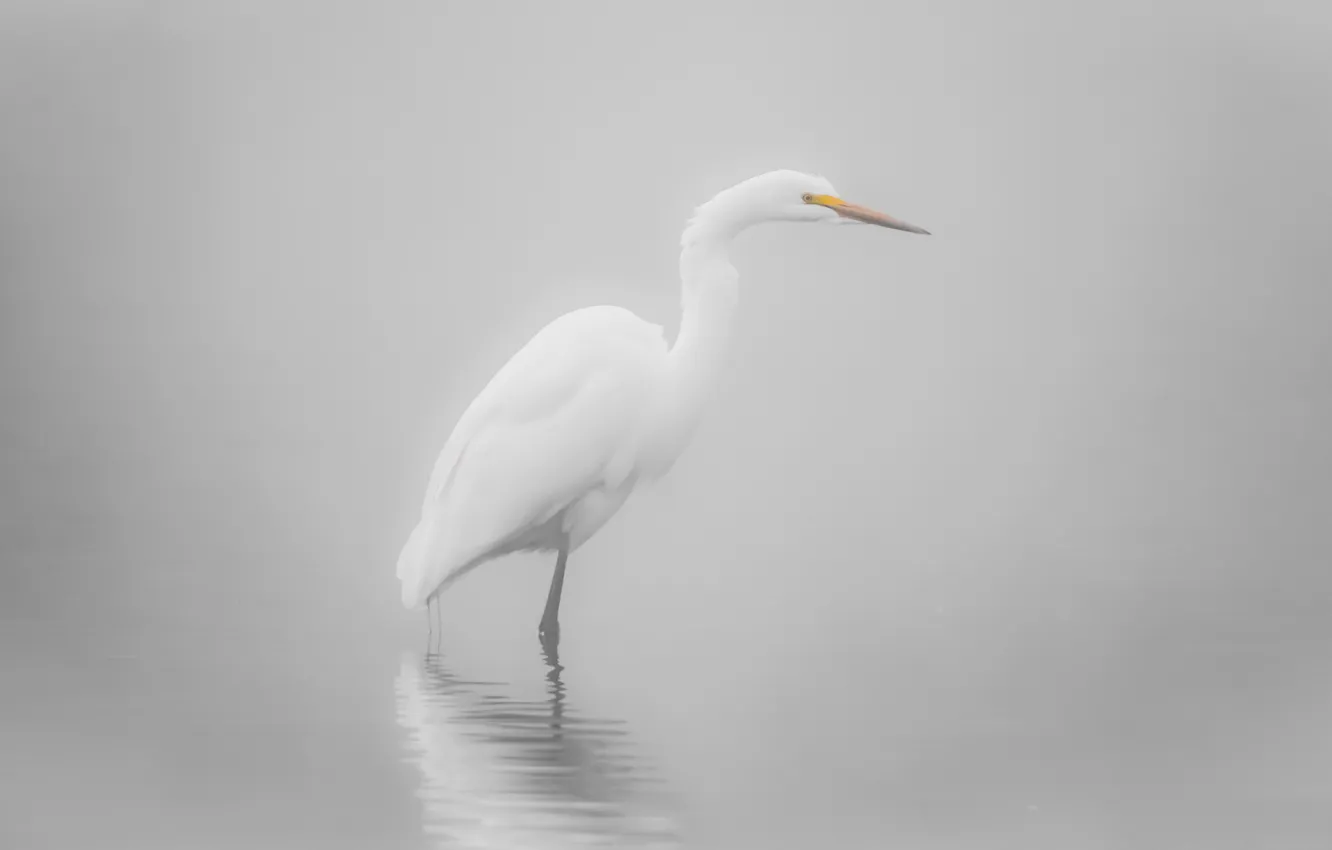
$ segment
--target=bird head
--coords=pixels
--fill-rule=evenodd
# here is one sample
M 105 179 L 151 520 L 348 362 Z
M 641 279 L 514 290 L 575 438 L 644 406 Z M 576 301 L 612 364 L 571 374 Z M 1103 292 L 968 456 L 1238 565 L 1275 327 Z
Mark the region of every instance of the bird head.
M 779 170 L 765 173 L 744 181 L 720 193 L 697 210 L 695 220 L 711 219 L 726 225 L 725 229 L 737 231 L 761 222 L 778 221 L 812 222 L 834 224 L 871 224 L 912 233 L 928 235 L 928 231 L 891 216 L 842 199 L 829 181 L 822 177 L 789 170 Z

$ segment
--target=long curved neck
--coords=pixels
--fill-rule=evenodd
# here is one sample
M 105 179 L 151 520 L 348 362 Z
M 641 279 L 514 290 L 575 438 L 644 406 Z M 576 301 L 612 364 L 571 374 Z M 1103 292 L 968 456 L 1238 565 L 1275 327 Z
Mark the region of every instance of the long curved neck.
M 651 479 L 666 473 L 692 437 L 707 401 L 717 386 L 730 346 L 733 322 L 738 300 L 738 276 L 729 259 L 729 248 L 736 235 L 755 222 L 743 203 L 737 203 L 733 192 L 721 194 L 698 210 L 683 232 L 680 262 L 683 312 L 679 332 L 668 354 L 656 415 L 652 417 L 653 431 L 642 458 L 641 471 Z
M 691 223 L 684 233 L 680 263 L 683 313 L 679 333 L 669 355 L 676 403 L 683 411 L 698 412 L 714 389 L 729 350 L 734 316 L 738 301 L 738 274 L 729 261 L 730 244 L 738 230 L 726 226 L 726 222 L 701 215 Z

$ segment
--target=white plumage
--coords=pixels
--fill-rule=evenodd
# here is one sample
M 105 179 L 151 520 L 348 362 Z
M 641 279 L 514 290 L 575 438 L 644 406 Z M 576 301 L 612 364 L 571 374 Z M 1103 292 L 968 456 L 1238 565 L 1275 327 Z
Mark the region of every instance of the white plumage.
M 556 550 L 567 542 L 571 551 L 591 536 L 620 507 L 641 472 L 638 448 L 651 431 L 646 413 L 665 366 L 667 348 L 661 329 L 618 307 L 591 307 L 566 314 L 545 327 L 500 370 L 462 416 L 437 461 L 427 489 L 421 519 L 398 563 L 404 605 L 410 608 L 484 560 L 521 549 Z
M 698 209 L 682 237 L 683 316 L 677 342 L 668 348 L 661 329 L 618 307 L 591 307 L 565 314 L 545 327 L 499 371 L 463 414 L 435 463 L 417 525 L 400 554 L 397 566 L 404 606 L 415 609 L 475 567 L 502 554 L 523 550 L 559 551 L 561 555 L 542 627 L 554 626 L 565 557 L 593 536 L 619 509 L 637 485 L 666 473 L 688 442 L 725 356 L 737 297 L 737 276 L 727 257 L 731 240 L 749 226 L 766 221 L 867 222 L 923 234 L 919 228 L 840 200 L 825 179 L 789 171 L 764 174 L 729 189 Z

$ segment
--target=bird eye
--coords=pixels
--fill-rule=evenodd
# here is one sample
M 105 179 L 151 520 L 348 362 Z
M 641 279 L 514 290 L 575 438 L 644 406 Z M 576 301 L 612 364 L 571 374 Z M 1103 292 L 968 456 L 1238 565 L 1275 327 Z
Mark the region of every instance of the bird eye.
M 813 195 L 810 193 L 805 193 L 801 196 L 803 202 L 808 203 L 812 202 Z

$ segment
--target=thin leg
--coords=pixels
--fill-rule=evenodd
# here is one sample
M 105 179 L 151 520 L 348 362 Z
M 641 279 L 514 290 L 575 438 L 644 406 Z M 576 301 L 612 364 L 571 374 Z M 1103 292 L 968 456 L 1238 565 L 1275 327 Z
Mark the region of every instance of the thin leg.
M 568 554 L 567 548 L 561 548 L 558 557 L 544 612 L 539 627 L 539 636 L 543 644 L 558 645 L 559 633 L 558 613 L 562 592 Z
M 426 655 L 428 659 L 432 648 L 433 642 L 433 620 L 431 616 L 430 607 L 431 603 L 429 597 L 427 600 L 427 621 L 428 629 Z

